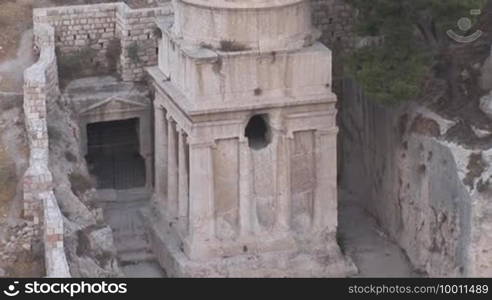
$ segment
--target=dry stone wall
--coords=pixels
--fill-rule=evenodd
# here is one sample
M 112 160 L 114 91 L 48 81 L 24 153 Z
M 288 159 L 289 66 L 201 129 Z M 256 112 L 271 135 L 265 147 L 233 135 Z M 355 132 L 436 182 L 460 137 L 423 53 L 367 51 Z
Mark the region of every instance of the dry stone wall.
M 63 245 L 63 223 L 62 216 L 52 189 L 53 185 L 52 175 L 48 167 L 49 157 L 46 102 L 59 96 L 57 67 L 54 42 L 54 27 L 42 24 L 36 24 L 34 30 L 36 37 L 36 43 L 40 50 L 40 56 L 38 62 L 26 70 L 24 74 L 24 106 L 25 120 L 29 146 L 30 150 L 29 167 L 24 176 L 23 182 L 24 208 L 24 216 L 39 226 L 43 226 L 44 234 L 46 276 L 51 277 L 69 277 L 70 275 Z
M 39 192 L 50 190 L 51 186 L 51 175 L 48 169 L 48 139 L 46 119 L 46 101 L 48 97 L 55 97 L 59 93 L 58 88 L 55 50 L 47 34 L 45 39 L 39 38 L 37 42 L 41 49 L 40 57 L 38 62 L 26 70 L 24 74 L 24 107 L 26 126 L 30 148 L 30 157 L 29 168 L 26 173 L 24 180 L 24 213 L 27 218 L 33 219 L 34 223 L 39 223 L 42 209 L 37 198 Z M 53 30 L 48 26 L 38 26 L 34 31 L 41 32 L 39 31 L 49 32 Z

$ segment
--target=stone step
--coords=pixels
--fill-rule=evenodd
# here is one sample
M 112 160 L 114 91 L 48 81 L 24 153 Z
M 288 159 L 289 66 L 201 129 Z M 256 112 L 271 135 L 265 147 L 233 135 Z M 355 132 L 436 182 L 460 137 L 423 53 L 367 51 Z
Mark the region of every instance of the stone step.
M 119 231 L 113 234 L 114 240 L 115 245 L 118 250 L 131 250 L 145 248 L 150 248 L 150 238 L 146 230 L 141 230 L 137 231 L 133 230 L 127 231 Z
M 151 195 L 148 189 L 144 188 L 134 188 L 130 189 L 123 190 L 105 189 L 101 189 L 97 190 L 96 197 L 98 200 L 106 202 L 115 202 L 120 204 L 127 202 L 136 202 L 136 204 L 142 201 L 147 202 Z
M 139 231 L 131 230 L 125 230 L 114 232 L 113 231 L 113 236 L 117 239 L 125 240 L 126 239 L 132 239 L 136 238 L 139 239 L 146 240 L 148 239 L 148 235 L 147 230 L 143 230 L 145 229 L 141 230 L 137 230 Z
M 146 262 L 128 263 L 121 267 L 126 276 L 130 278 L 158 278 L 167 277 L 165 272 L 162 268 L 157 261 L 144 261 Z
M 138 246 L 121 248 L 117 248 L 118 255 L 119 254 L 131 253 L 136 252 L 151 252 L 151 250 L 150 245 L 146 244 L 148 245 L 142 245 Z
M 133 239 L 131 240 L 115 240 L 115 245 L 118 250 L 133 249 L 139 249 L 143 247 L 150 248 L 150 244 L 148 240 L 138 239 Z
M 118 256 L 120 263 L 124 264 L 131 263 L 135 263 L 145 261 L 152 261 L 156 260 L 156 258 L 154 254 L 150 251 L 137 251 L 135 252 L 131 251 L 129 252 L 124 252 L 122 253 L 118 252 Z

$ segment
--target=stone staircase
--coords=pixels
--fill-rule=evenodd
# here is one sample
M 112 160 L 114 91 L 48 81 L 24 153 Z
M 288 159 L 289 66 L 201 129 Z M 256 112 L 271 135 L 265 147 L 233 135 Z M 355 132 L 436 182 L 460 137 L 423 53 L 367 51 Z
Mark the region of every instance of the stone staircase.
M 131 213 L 125 212 L 121 215 L 129 222 L 128 226 L 114 227 L 113 232 L 115 243 L 118 253 L 119 260 L 122 265 L 145 261 L 150 261 L 155 259 L 150 247 L 149 237 L 138 210 Z
M 113 199 L 105 203 L 104 212 L 106 221 L 112 229 L 115 244 L 118 254 L 118 258 L 121 266 L 125 274 L 129 277 L 161 277 L 165 276 L 165 272 L 159 267 L 156 258 L 151 249 L 149 234 L 141 210 L 149 204 L 150 195 L 144 189 L 133 189 L 129 190 L 119 190 L 121 191 L 110 190 L 99 192 L 102 193 L 107 193 L 106 199 Z M 116 193 L 115 197 L 111 196 L 110 193 Z

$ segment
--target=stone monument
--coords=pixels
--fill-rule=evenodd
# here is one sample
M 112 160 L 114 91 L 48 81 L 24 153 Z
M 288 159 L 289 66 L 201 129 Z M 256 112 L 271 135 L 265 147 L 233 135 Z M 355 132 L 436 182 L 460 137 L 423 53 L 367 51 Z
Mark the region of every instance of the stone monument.
M 341 253 L 336 240 L 337 224 L 337 151 L 336 98 L 331 89 L 331 51 L 316 40 L 320 34 L 312 27 L 310 2 L 306 0 L 174 0 L 174 16 L 157 19 L 160 35 L 157 66 L 146 68 L 155 90 L 154 109 L 155 135 L 155 202 L 159 212 L 151 221 L 153 250 L 170 276 L 281 277 L 345 276 L 353 271 L 353 266 Z

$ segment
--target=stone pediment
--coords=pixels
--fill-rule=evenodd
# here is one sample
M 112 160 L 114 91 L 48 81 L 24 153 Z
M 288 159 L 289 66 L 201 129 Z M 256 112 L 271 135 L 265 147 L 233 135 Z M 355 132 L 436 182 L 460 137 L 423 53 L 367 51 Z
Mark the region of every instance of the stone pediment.
M 84 109 L 79 113 L 82 115 L 87 115 L 105 113 L 123 112 L 132 111 L 144 110 L 147 106 L 146 104 L 117 97 L 111 97 L 107 99 L 96 103 Z

